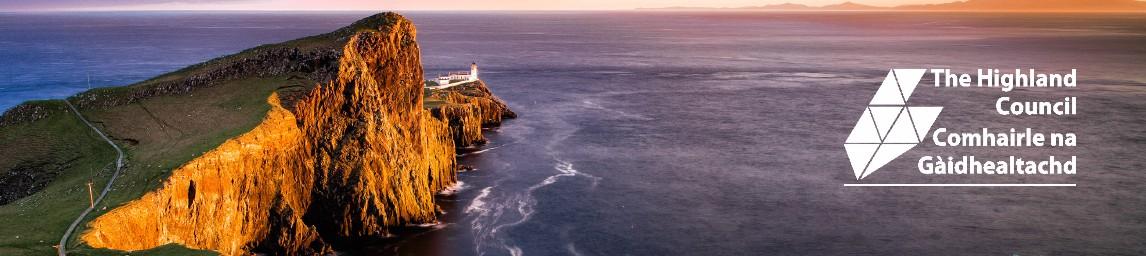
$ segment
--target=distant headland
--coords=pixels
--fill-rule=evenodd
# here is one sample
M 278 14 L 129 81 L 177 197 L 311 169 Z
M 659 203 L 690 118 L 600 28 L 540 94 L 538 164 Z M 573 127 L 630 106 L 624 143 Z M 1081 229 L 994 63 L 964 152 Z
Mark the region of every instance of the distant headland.
M 968 0 L 945 3 L 891 6 L 875 6 L 852 2 L 815 6 L 792 3 L 774 4 L 758 6 L 726 7 L 694 7 L 684 6 L 657 8 L 641 8 L 641 10 L 734 10 L 757 11 L 940 11 L 963 12 L 1146 12 L 1146 2 L 1134 0 L 1103 0 L 1091 1 L 1057 0 L 1044 1 L 1038 0 Z

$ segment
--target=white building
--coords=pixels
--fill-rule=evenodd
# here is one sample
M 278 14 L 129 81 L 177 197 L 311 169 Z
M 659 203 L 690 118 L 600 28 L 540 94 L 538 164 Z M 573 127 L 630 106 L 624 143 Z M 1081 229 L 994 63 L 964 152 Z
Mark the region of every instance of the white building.
M 470 82 L 478 80 L 478 68 L 476 63 L 471 63 L 471 68 L 469 72 L 450 72 L 445 75 L 438 76 L 435 81 L 437 82 L 439 86 L 443 86 L 451 84 L 451 81 L 455 81 Z

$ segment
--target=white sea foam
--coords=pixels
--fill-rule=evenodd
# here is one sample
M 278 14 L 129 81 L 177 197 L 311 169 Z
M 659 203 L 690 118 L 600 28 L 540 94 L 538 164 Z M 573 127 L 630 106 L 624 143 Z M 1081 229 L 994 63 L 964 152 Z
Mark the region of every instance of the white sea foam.
M 478 196 L 474 198 L 470 204 L 465 210 L 465 214 L 472 218 L 471 223 L 471 227 L 474 234 L 475 251 L 480 255 L 484 255 L 483 248 L 488 240 L 495 239 L 496 235 L 496 230 L 489 229 L 488 226 L 500 219 L 505 205 L 489 201 L 493 186 L 482 189 Z
M 566 248 L 571 255 L 578 256 L 582 256 L 583 254 L 578 251 L 577 250 L 572 242 L 566 244 Z
M 465 213 L 468 214 L 480 213 L 484 213 L 490 210 L 484 206 L 486 206 L 486 199 L 489 195 L 493 187 L 485 187 L 487 188 L 482 189 L 478 196 L 474 198 L 470 205 L 466 207 Z
M 479 154 L 487 152 L 504 146 L 506 145 L 500 145 L 498 146 L 492 147 L 475 151 L 465 153 L 456 155 L 459 157 L 463 156 Z
M 439 192 L 439 195 L 452 195 L 464 189 L 468 188 L 468 186 L 462 181 L 457 181 L 456 183 L 451 186 L 448 187 Z
M 500 217 L 501 209 L 514 206 L 520 218 L 514 222 L 491 226 L 488 233 L 489 238 L 495 238 L 499 246 L 513 255 L 522 255 L 521 249 L 514 245 L 510 244 L 504 239 L 498 239 L 493 236 L 497 234 L 500 229 L 516 226 L 529 221 L 535 213 L 536 199 L 532 194 L 539 189 L 554 184 L 563 177 L 567 177 L 582 176 L 588 178 L 592 181 L 591 187 L 595 188 L 600 179 L 599 177 L 579 172 L 572 163 L 555 157 L 556 163 L 553 168 L 559 173 L 547 177 L 537 184 L 530 186 L 523 195 L 509 197 L 506 204 L 502 204 L 497 206 L 496 216 Z M 475 209 L 472 212 L 478 212 L 480 208 L 483 216 L 490 212 L 490 209 L 484 207 L 486 203 L 484 197 L 488 195 L 484 190 L 470 207 Z M 480 245 L 486 238 L 477 238 L 479 255 L 481 254 Z M 484 225 L 479 224 L 475 218 L 473 225 L 475 231 Z M 479 208 L 473 208 L 476 203 Z M 479 205 L 478 198 L 482 199 Z M 468 208 L 467 213 L 471 212 Z
M 512 256 L 519 256 L 523 255 L 523 253 L 522 249 L 516 246 L 510 246 L 506 249 L 508 249 Z
M 537 200 L 534 196 L 534 192 L 542 188 L 556 183 L 566 177 L 583 177 L 589 179 L 592 183 L 590 189 L 594 189 L 602 178 L 578 171 L 573 163 L 557 156 L 558 152 L 555 149 L 560 142 L 572 135 L 575 129 L 567 133 L 559 135 L 545 147 L 554 161 L 553 169 L 557 172 L 545 177 L 535 184 L 520 192 L 506 191 L 500 191 L 494 196 L 492 192 L 493 187 L 484 188 L 467 208 L 465 212 L 468 218 L 472 218 L 471 225 L 474 236 L 475 250 L 478 255 L 485 255 L 485 250 L 493 248 L 503 253 L 508 253 L 512 255 L 523 255 L 523 250 L 506 237 L 499 234 L 501 230 L 527 222 L 533 217 Z M 516 220 L 508 219 L 502 215 L 507 212 L 517 216 Z M 570 247 L 570 251 L 576 253 L 576 250 Z M 586 105 L 594 105 L 587 101 Z
M 444 223 L 437 221 L 429 223 L 411 224 L 410 224 L 406 226 L 425 228 L 440 229 L 448 225 L 447 223 Z

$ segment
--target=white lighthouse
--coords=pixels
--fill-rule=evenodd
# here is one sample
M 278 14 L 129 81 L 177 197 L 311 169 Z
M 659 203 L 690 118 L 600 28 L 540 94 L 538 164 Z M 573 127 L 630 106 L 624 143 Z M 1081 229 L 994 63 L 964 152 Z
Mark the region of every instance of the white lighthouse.
M 474 63 L 471 63 L 471 67 L 469 75 L 469 81 L 476 81 L 479 79 L 478 76 L 478 68 L 475 61 Z
M 455 85 L 477 81 L 479 80 L 478 73 L 478 68 L 476 62 L 471 63 L 469 72 L 462 71 L 454 72 L 448 72 L 447 74 L 438 76 L 435 80 L 430 80 L 438 85 L 433 86 L 426 85 L 432 88 L 438 89 L 451 87 Z

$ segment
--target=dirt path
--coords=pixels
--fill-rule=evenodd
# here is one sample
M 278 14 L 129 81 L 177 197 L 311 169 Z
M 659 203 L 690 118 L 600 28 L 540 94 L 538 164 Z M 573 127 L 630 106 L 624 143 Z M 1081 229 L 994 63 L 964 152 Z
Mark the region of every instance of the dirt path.
M 65 99 L 64 101 L 73 113 L 89 127 L 95 131 L 103 139 L 115 149 L 117 153 L 116 170 L 109 180 L 99 196 L 95 198 L 93 205 L 98 205 L 110 190 L 112 185 L 117 177 L 119 176 L 123 166 L 124 156 L 122 149 L 115 144 L 109 137 L 93 125 L 81 115 L 79 111 L 69 102 Z M 58 251 L 61 256 L 66 255 L 66 245 L 69 238 L 76 228 L 93 209 L 93 207 L 89 207 L 82 212 L 71 224 L 67 230 L 63 235 L 58 245 Z

